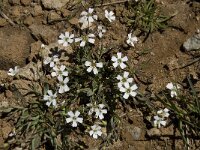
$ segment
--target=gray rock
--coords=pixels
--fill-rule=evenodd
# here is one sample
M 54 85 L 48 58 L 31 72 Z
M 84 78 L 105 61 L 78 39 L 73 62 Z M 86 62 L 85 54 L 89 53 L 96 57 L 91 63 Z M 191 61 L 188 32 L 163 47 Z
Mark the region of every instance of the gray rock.
M 68 0 L 42 0 L 42 2 L 43 6 L 47 9 L 54 9 L 58 10 L 62 8 L 64 6 L 70 1 Z
M 200 33 L 198 34 L 196 34 L 190 38 L 185 42 L 184 42 L 183 46 L 185 50 L 189 51 L 194 50 L 200 50 Z

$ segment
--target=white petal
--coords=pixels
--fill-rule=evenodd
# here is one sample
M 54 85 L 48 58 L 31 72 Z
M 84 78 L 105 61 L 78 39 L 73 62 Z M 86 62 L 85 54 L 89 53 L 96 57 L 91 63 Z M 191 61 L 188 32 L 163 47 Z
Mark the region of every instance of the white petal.
M 95 43 L 95 39 L 90 38 L 89 37 L 88 42 L 94 44 Z
M 118 60 L 115 56 L 112 56 L 111 60 L 115 62 Z
M 97 67 L 102 68 L 103 67 L 103 63 L 101 62 L 97 63 L 96 64 Z
M 133 78 L 129 78 L 126 80 L 130 83 L 134 82 L 133 81 Z
M 87 61 L 85 62 L 85 66 L 91 66 L 91 62 Z
M 119 52 L 117 54 L 118 59 L 122 58 L 122 54 L 123 53 Z
M 72 122 L 72 118 L 66 118 L 66 121 L 67 123 Z
M 166 121 L 160 121 L 160 125 L 161 124 L 164 126 L 166 126 Z
M 80 47 L 84 47 L 86 43 L 87 42 L 83 41 L 80 43 Z
M 128 61 L 128 57 L 126 56 L 122 58 L 122 60 L 123 62 Z
M 71 111 L 70 111 L 67 113 L 71 118 L 74 117 L 74 113 Z
M 124 64 L 123 62 L 121 63 L 120 64 L 121 69 L 122 69 L 126 68 L 126 64 Z
M 93 73 L 96 74 L 98 74 L 98 71 L 96 67 L 93 68 Z
M 174 86 L 173 87 L 173 83 L 168 83 L 166 86 L 166 88 L 172 90 Z
M 52 104 L 55 108 L 57 105 L 55 98 L 52 102 Z
M 77 118 L 80 114 L 80 112 L 78 111 L 77 112 L 76 110 L 75 115 Z
M 105 105 L 103 104 L 99 104 L 99 108 L 101 108 L 101 109 L 105 107 Z
M 97 135 L 101 136 L 102 134 L 102 132 L 101 131 L 97 131 Z
M 129 98 L 129 94 L 127 93 L 126 92 L 123 96 L 124 99 L 128 99 Z
M 125 71 L 123 76 L 125 77 L 123 78 L 128 78 L 129 74 L 130 73 Z
M 134 97 L 138 94 L 137 93 L 133 91 L 134 92 L 132 92 L 129 94 Z
M 65 71 L 61 74 L 64 76 L 68 76 L 68 71 Z
M 135 84 L 131 86 L 131 90 L 135 90 L 138 89 L 137 85 Z
M 47 92 L 49 96 L 52 96 L 53 95 L 52 90 L 48 90 Z
M 78 121 L 76 122 L 82 123 L 83 122 L 83 118 L 78 117 L 76 120 Z
M 82 38 L 75 38 L 75 42 L 78 42 L 82 40 Z
M 90 14 L 95 10 L 93 8 L 89 8 L 88 10 L 88 14 L 89 12 Z
M 65 32 L 65 37 L 69 38 L 69 32 Z
M 118 62 L 114 62 L 116 63 L 113 63 L 114 68 L 116 68 L 118 66 Z
M 88 13 L 85 11 L 83 11 L 83 13 L 82 11 L 80 15 L 82 16 L 86 16 Z
M 66 84 L 64 87 L 64 91 L 66 92 L 70 90 L 68 86 Z
M 61 39 L 64 39 L 65 38 L 64 34 L 60 33 L 62 34 L 58 37 Z
M 92 129 L 89 133 L 91 137 L 94 133 L 94 132 Z
M 62 65 L 61 64 L 60 70 L 63 71 L 65 70 L 66 66 Z
M 74 121 L 73 120 L 72 127 L 77 127 L 77 123 L 78 122 Z
M 93 69 L 93 67 L 89 67 L 87 70 L 87 72 L 91 72 Z
M 121 92 L 126 92 L 126 88 L 122 87 L 120 89 Z
M 53 77 L 57 76 L 57 73 L 56 72 L 52 72 L 51 75 Z
M 94 133 L 93 136 L 94 139 L 97 139 L 98 138 L 97 134 Z
M 54 67 L 54 62 L 50 62 L 50 66 L 51 68 Z
M 73 43 L 73 39 L 68 39 L 69 44 L 70 43 Z
M 119 75 L 116 77 L 118 80 L 122 80 L 123 79 L 121 75 Z
M 69 78 L 67 77 L 66 77 L 63 82 L 65 83 L 65 84 L 69 82 Z
M 46 102 L 46 105 L 49 107 L 51 104 L 51 102 Z
M 59 88 L 59 92 L 60 94 L 64 93 L 64 87 L 62 86 Z

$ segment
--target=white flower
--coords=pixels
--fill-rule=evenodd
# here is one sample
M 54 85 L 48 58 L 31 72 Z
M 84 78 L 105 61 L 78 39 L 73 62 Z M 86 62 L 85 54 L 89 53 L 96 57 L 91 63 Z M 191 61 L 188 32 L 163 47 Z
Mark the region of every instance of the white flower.
M 61 93 L 61 94 L 70 90 L 67 84 L 69 82 L 69 78 L 67 77 L 66 76 L 64 80 L 62 75 L 60 78 L 58 78 L 59 83 L 57 85 L 59 88 L 59 93 Z
M 124 76 L 118 75 L 116 78 L 121 81 L 118 83 L 118 87 L 121 88 L 123 86 L 125 86 L 125 84 L 128 84 L 133 82 L 133 78 L 128 78 L 129 74 L 130 73 L 125 71 L 123 75 Z
M 171 97 L 174 98 L 172 97 L 177 96 L 177 92 L 179 88 L 180 90 L 180 86 L 178 85 L 172 85 L 174 84 L 170 82 L 170 84 L 169 82 L 166 86 L 167 89 L 171 90 Z
M 65 33 L 60 35 L 59 37 L 60 39 L 58 41 L 59 44 L 63 44 L 63 46 L 67 46 L 72 43 L 73 43 L 74 39 L 74 34 L 71 34 L 70 36 L 69 32 L 65 32 Z
M 90 103 L 86 105 L 89 107 L 90 107 L 90 109 L 88 113 L 88 115 L 90 115 L 95 111 L 95 107 L 92 106 L 94 105 Z
M 15 66 L 14 69 L 10 68 L 7 74 L 11 76 L 15 76 L 19 71 L 19 67 L 17 66 Z
M 126 84 L 124 85 L 125 87 L 122 86 L 120 89 L 120 91 L 124 93 L 123 97 L 124 99 L 128 99 L 130 95 L 134 97 L 138 94 L 134 91 L 138 88 L 136 84 L 133 84 L 131 87 L 130 84 Z
M 83 36 L 75 39 L 75 43 L 76 42 L 82 41 L 80 43 L 80 47 L 84 47 L 86 45 L 86 41 L 87 42 L 94 44 L 95 40 L 94 37 L 95 39 L 95 35 L 93 34 L 88 34 L 87 36 Z
M 55 63 L 59 61 L 59 59 L 57 55 L 52 56 L 54 57 L 46 57 L 43 62 L 44 62 L 45 65 L 50 64 L 50 66 L 51 68 L 55 66 Z
M 54 72 L 51 73 L 52 77 L 53 77 L 57 76 L 58 80 L 60 78 L 62 78 L 62 76 L 68 76 L 68 71 L 65 70 L 66 66 L 62 65 L 59 67 L 57 66 L 53 67 Z
M 56 99 L 57 95 L 57 93 L 55 93 L 53 94 L 52 90 L 48 90 L 46 95 L 44 95 L 43 100 L 47 101 L 46 104 L 48 107 L 52 104 L 54 107 L 57 107 Z
M 81 17 L 82 16 L 79 20 L 80 23 L 82 23 L 81 29 L 84 29 L 90 27 L 94 21 L 95 20 L 97 20 L 97 15 L 92 15 L 92 14 L 94 10 L 93 8 L 89 8 L 88 11 L 89 12 L 84 11 L 81 13 Z
M 98 74 L 97 66 L 98 68 L 102 68 L 103 67 L 103 63 L 102 62 L 96 63 L 94 59 L 93 62 L 87 61 L 85 62 L 85 66 L 87 66 L 88 67 L 87 72 L 89 72 L 93 71 L 94 74 Z
M 99 38 L 102 38 L 104 33 L 106 32 L 106 30 L 104 26 L 100 25 L 99 25 L 97 30 Z
M 92 126 L 91 127 L 92 131 L 91 129 L 89 133 L 91 137 L 92 135 L 94 139 L 97 139 L 99 135 L 100 137 L 102 134 L 101 127 L 98 125 L 94 125 Z
M 138 38 L 135 36 L 131 34 L 133 33 L 129 33 L 128 35 L 127 44 L 128 44 L 134 47 L 134 43 L 135 45 L 138 41 Z
M 121 69 L 123 69 L 127 66 L 126 65 L 124 62 L 128 61 L 128 60 L 127 56 L 126 56 L 122 58 L 122 54 L 123 53 L 119 52 L 118 51 L 117 56 L 118 57 L 112 56 L 111 60 L 114 62 L 113 65 L 115 69 L 118 65 L 119 67 L 120 65 Z
M 96 118 L 103 119 L 104 117 L 103 113 L 104 114 L 107 114 L 107 109 L 102 109 L 106 106 L 103 104 L 99 104 L 97 108 L 95 108 L 94 112 L 95 110 L 95 116 Z
M 107 12 L 109 11 L 105 10 L 105 17 L 111 22 L 115 20 L 114 12 L 113 11 Z
M 66 121 L 67 123 L 72 122 L 72 127 L 77 127 L 77 123 L 82 123 L 83 122 L 83 118 L 79 117 L 80 113 L 81 112 L 77 111 L 74 113 L 71 111 L 70 110 L 67 114 L 69 115 L 69 118 L 66 118 Z
M 165 108 L 166 109 L 162 109 L 158 111 L 157 110 L 157 115 L 163 118 L 164 118 L 167 117 L 165 118 L 169 117 L 170 113 L 169 115 L 169 109 Z
M 166 126 L 166 121 L 164 121 L 164 119 L 158 116 L 154 116 L 153 126 L 156 127 L 160 128 L 162 126 L 160 125 Z

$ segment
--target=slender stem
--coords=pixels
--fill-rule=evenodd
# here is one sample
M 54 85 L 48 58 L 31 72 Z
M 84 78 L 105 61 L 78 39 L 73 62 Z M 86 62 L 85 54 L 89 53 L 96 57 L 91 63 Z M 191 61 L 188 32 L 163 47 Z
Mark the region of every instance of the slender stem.
M 7 20 L 10 24 L 14 26 L 16 24 L 9 18 L 7 18 L 9 17 L 5 15 L 2 11 L 1 9 L 0 11 L 0 15 Z

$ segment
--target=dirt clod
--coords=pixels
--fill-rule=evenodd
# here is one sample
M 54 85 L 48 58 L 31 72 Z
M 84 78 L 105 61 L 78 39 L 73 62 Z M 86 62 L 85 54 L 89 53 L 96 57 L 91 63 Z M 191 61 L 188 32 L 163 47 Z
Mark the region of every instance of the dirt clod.
M 33 24 L 29 27 L 31 31 L 34 36 L 35 37 L 39 40 L 43 41 L 48 44 L 51 43 L 55 42 L 57 38 L 58 34 L 56 31 L 56 30 L 51 29 L 51 27 L 43 25 L 39 25 Z
M 42 2 L 43 6 L 47 9 L 54 9 L 58 10 L 62 8 L 64 6 L 70 1 L 68 0 L 42 0 Z
M 12 67 L 17 66 L 17 65 L 22 67 L 23 66 L 26 64 L 26 58 L 28 58 L 30 52 L 29 50 L 29 46 L 32 41 L 33 41 L 30 34 L 25 30 L 22 30 L 18 28 L 14 28 L 9 26 L 5 26 L 7 27 L 0 28 L 0 42 L 1 40 L 0 49 L 0 57 L 1 55 L 0 64 L 0 69 L 4 69 L 7 70 Z

